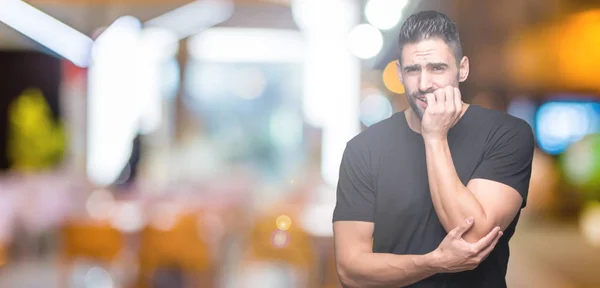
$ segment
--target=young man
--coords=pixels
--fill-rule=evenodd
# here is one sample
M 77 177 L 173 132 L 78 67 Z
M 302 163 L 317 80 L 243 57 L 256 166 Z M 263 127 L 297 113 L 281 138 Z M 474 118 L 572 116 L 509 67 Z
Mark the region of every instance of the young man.
M 469 73 L 469 60 L 463 55 L 456 25 L 444 14 L 432 11 L 425 11 L 410 16 L 402 26 L 399 38 L 400 55 L 397 65 L 399 77 L 404 86 L 410 108 L 372 126 L 349 141 L 345 150 L 341 165 L 333 223 L 338 274 L 345 287 L 506 287 L 505 278 L 509 255 L 509 240 L 514 233 L 521 209 L 525 206 L 530 178 L 534 146 L 532 130 L 526 122 L 502 112 L 463 103 L 458 83 L 465 81 Z

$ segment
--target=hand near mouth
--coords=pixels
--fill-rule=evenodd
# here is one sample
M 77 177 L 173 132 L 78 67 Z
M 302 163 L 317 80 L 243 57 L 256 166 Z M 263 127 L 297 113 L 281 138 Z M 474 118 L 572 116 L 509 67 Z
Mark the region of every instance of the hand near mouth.
M 460 91 L 457 87 L 447 86 L 446 87 L 438 89 L 432 93 L 427 93 L 425 96 L 425 101 L 427 104 L 422 120 L 421 128 L 422 136 L 426 139 L 442 139 L 446 137 L 449 130 L 451 128 L 458 122 L 462 114 L 462 108 L 463 104 Z

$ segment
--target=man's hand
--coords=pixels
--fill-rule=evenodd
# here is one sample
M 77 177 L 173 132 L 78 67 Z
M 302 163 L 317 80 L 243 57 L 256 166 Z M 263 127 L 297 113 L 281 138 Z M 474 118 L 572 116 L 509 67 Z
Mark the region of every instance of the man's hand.
M 461 116 L 462 112 L 462 101 L 460 92 L 457 87 L 450 86 L 446 86 L 426 95 L 427 103 L 427 107 L 423 116 L 421 130 L 423 138 L 440 139 L 444 139 L 447 135 L 448 131 L 457 123 Z
M 447 273 L 451 273 L 472 270 L 476 268 L 493 250 L 502 234 L 499 227 L 495 227 L 492 231 L 475 243 L 469 243 L 462 239 L 462 235 L 472 227 L 474 218 L 470 217 L 462 225 L 452 229 L 432 254 L 436 264 L 437 268 Z

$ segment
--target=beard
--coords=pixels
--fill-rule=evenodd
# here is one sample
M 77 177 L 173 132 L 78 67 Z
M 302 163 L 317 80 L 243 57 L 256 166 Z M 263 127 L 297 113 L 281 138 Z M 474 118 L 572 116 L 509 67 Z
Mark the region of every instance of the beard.
M 433 93 L 433 89 L 432 91 L 418 91 L 411 93 L 407 93 L 406 95 L 408 104 L 409 104 L 412 110 L 417 116 L 420 119 L 422 119 L 425 112 L 425 108 L 424 110 L 418 103 L 420 101 L 419 98 L 424 98 L 427 93 Z

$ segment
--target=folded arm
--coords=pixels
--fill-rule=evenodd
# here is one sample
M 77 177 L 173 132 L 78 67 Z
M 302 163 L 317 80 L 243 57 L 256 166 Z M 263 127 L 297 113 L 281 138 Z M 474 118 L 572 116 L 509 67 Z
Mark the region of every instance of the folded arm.
M 448 232 L 466 217 L 472 215 L 475 219 L 473 228 L 463 237 L 470 242 L 475 242 L 488 233 L 494 227 L 499 226 L 503 230 L 507 228 L 523 205 L 524 197 L 527 193 L 531 171 L 531 163 L 533 156 L 533 137 L 530 130 L 522 129 L 509 129 L 501 133 L 495 144 L 485 156 L 482 162 L 467 185 L 463 185 L 457 174 L 446 138 L 440 139 L 425 139 L 427 167 L 431 195 L 434 207 L 442 225 Z
M 400 255 L 372 252 L 372 243 L 373 223 L 354 221 L 338 221 L 333 224 L 335 245 L 336 261 L 339 278 L 344 287 L 400 287 L 407 286 L 440 272 L 439 268 L 435 268 L 433 253 L 422 255 Z

